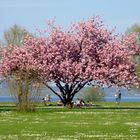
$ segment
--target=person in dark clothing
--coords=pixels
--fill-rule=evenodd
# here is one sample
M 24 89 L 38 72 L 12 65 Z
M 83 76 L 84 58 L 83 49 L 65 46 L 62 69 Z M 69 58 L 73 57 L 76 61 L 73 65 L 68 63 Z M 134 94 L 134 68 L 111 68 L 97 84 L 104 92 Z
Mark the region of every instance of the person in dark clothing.
M 119 89 L 115 95 L 116 99 L 116 103 L 119 105 L 121 101 L 121 93 Z

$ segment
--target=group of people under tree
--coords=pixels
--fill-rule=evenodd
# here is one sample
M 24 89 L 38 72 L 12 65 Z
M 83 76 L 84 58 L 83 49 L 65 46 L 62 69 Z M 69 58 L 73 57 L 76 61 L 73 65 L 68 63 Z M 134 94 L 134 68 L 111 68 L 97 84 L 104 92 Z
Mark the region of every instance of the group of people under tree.
M 79 99 L 79 97 L 74 104 L 75 105 L 78 107 L 80 107 L 86 105 L 85 101 L 83 99 Z
M 86 106 L 89 104 L 87 103 L 82 99 L 77 98 L 77 100 L 76 101 L 71 103 L 71 107 L 75 106 L 78 107 Z M 122 95 L 120 90 L 116 90 L 118 91 L 115 93 L 115 100 L 118 105 L 119 105 L 121 101 L 121 97 Z M 50 104 L 51 100 L 50 94 L 47 94 L 43 99 L 44 105 L 47 106 L 48 104 L 49 102 Z M 60 99 L 57 103 L 58 106 L 64 106 L 62 102 L 61 101 Z
M 83 99 L 76 98 L 78 99 L 74 102 L 71 102 L 70 106 L 73 107 L 73 106 L 80 107 L 81 107 L 87 104 L 85 102 Z M 60 99 L 57 103 L 58 106 L 64 106 L 64 105 L 61 101 Z
M 84 100 L 82 99 L 76 98 L 78 99 L 74 102 L 72 102 L 71 106 L 75 106 L 80 107 L 86 105 Z M 43 101 L 45 106 L 50 105 L 48 104 L 52 101 L 51 100 L 50 94 L 48 94 L 42 99 Z M 57 103 L 58 106 L 63 106 L 63 104 L 60 99 Z

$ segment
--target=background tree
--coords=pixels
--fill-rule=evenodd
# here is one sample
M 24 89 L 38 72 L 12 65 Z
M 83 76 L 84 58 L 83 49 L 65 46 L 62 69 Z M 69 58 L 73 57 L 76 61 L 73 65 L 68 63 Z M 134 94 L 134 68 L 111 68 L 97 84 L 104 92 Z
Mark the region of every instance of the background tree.
M 33 99 L 33 95 L 32 93 L 34 90 L 34 96 L 35 94 L 37 99 L 39 93 L 35 92 L 35 85 L 33 90 L 33 79 L 30 77 L 28 77 L 28 72 L 25 73 L 25 71 L 17 71 L 20 73 L 14 72 L 16 73 L 12 73 L 9 75 L 5 76 L 5 80 L 9 88 L 10 94 L 16 98 L 18 103 L 16 104 L 19 106 L 17 106 L 20 111 L 23 111 L 28 110 L 33 108 L 33 100 L 31 102 L 31 98 Z M 11 66 L 13 63 L 13 59 L 11 57 L 11 53 L 13 56 L 13 52 L 15 52 L 15 61 L 17 58 L 20 62 L 19 56 L 25 55 L 23 56 L 26 57 L 28 57 L 25 52 L 21 49 L 16 48 L 18 47 L 23 47 L 23 43 L 25 38 L 28 36 L 32 36 L 31 33 L 30 33 L 25 29 L 24 28 L 17 25 L 13 25 L 13 26 L 8 29 L 8 30 L 4 32 L 4 41 L 5 48 L 2 48 L 7 52 L 3 55 L 8 55 L 6 56 L 12 59 L 7 61 L 9 61 L 9 63 L 12 63 Z M 1 59 L 5 59 L 5 57 Z M 37 91 L 38 91 L 37 87 L 36 90 Z M 19 65 L 21 65 L 20 63 Z M 18 69 L 18 66 L 17 67 Z
M 17 106 L 20 112 L 21 111 L 28 111 L 32 109 L 33 109 L 33 102 L 31 101 L 35 101 L 32 99 L 35 99 L 36 102 L 39 95 L 37 92 L 40 87 L 39 81 L 38 80 L 38 76 L 34 64 L 37 64 L 37 62 L 32 53 L 28 47 L 22 46 L 23 47 L 19 47 L 7 48 L 3 53 L 3 57 L 1 63 L 1 73 L 3 77 L 8 84 L 11 94 L 15 96 L 17 99 Z M 38 86 L 35 86 L 36 85 Z
M 101 88 L 97 87 L 85 87 L 85 89 L 84 89 L 79 93 L 77 95 L 78 98 L 82 98 L 84 101 L 89 102 L 93 102 L 104 101 L 104 98 L 105 94 L 103 90 Z
M 127 35 L 134 34 L 132 33 L 136 34 L 138 42 L 140 43 L 140 29 L 140 24 L 135 24 L 133 25 L 129 28 L 126 30 L 125 34 Z M 135 55 L 134 58 L 135 62 L 137 63 L 136 68 L 136 72 L 139 79 L 140 79 L 140 56 L 139 55 Z M 139 92 L 140 90 L 140 89 L 135 87 L 133 88 L 134 90 Z M 139 48 L 140 46 L 140 45 L 139 43 Z
M 31 35 L 27 30 L 22 27 L 19 26 L 15 24 L 16 25 L 14 25 L 8 29 L 8 30 L 4 32 L 4 42 L 7 47 L 10 46 L 21 46 L 23 43 L 24 39 L 27 35 Z
M 131 26 L 131 27 L 126 30 L 125 34 L 128 35 L 133 34 L 131 33 L 136 33 L 137 34 L 137 38 L 139 42 L 140 40 L 140 25 L 139 24 L 135 24 Z

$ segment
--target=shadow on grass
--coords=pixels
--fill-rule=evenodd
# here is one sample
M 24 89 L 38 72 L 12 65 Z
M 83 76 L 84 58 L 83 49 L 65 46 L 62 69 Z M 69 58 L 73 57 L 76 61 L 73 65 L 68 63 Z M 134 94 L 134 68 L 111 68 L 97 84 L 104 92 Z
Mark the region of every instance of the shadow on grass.
M 93 107 L 95 108 L 92 107 L 87 109 L 140 109 L 140 107 Z
M 0 108 L 0 112 L 7 111 L 16 111 L 16 109 L 14 108 Z
M 89 106 L 75 107 L 72 108 L 62 107 L 57 106 L 53 107 L 49 107 L 51 106 L 37 108 L 37 110 L 41 110 L 46 111 L 46 110 L 50 111 L 48 110 L 53 111 L 68 111 L 72 110 L 75 111 L 73 110 L 78 111 L 78 110 L 81 111 L 79 110 L 92 109 L 97 109 L 95 110 L 101 109 L 106 110 L 104 109 L 110 110 L 114 109 L 112 110 L 118 110 L 123 109 L 121 110 L 126 109 L 133 109 L 131 110 L 135 109 L 140 110 L 140 107 L 129 107 L 125 106 L 127 107 L 120 106 L 106 107 L 105 107 L 101 105 L 97 105 L 95 106 Z
M 42 112 L 47 111 L 52 112 L 61 111 L 65 111 L 63 112 L 68 111 L 74 110 L 72 111 L 78 111 L 88 109 L 94 109 L 98 110 L 98 109 L 102 110 L 100 109 L 107 110 L 105 109 L 110 110 L 119 110 L 128 109 L 132 110 L 130 109 L 140 110 L 140 107 L 127 107 L 119 106 L 113 107 L 115 106 L 111 107 L 105 107 L 101 105 L 96 105 L 92 106 L 87 106 L 77 107 L 69 108 L 65 107 L 53 106 L 48 106 L 36 108 L 35 111 L 44 111 Z M 17 110 L 16 106 L 0 106 L 0 112 L 7 111 L 17 111 Z

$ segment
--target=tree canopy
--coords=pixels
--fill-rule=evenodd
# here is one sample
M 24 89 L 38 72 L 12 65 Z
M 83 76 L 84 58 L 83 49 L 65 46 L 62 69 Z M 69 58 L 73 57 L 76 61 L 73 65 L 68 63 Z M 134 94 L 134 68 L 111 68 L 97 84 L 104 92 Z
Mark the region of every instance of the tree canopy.
M 14 46 L 21 46 L 24 41 L 24 39 L 27 35 L 31 35 L 27 30 L 22 27 L 19 26 L 15 24 L 16 25 L 14 25 L 4 32 L 4 44 L 7 46 L 11 46 L 9 45 Z
M 19 73 L 19 71 L 25 72 L 32 76 L 35 74 L 40 81 L 41 81 L 57 95 L 65 105 L 71 103 L 75 94 L 83 88 L 86 84 L 97 85 L 113 85 L 129 87 L 133 84 L 138 85 L 138 81 L 139 82 L 135 73 L 135 63 L 133 60 L 133 55 L 139 54 L 139 50 L 137 41 L 135 36 L 131 35 L 123 37 L 118 37 L 114 35 L 112 31 L 110 31 L 105 28 L 100 20 L 96 18 L 93 18 L 86 21 L 79 22 L 72 25 L 69 30 L 63 31 L 61 28 L 51 25 L 51 29 L 47 37 L 40 38 L 26 37 L 25 41 L 22 48 L 16 48 L 13 50 L 6 52 L 3 60 L 1 69 L 4 76 L 13 74 L 14 73 Z M 54 82 L 60 91 L 60 92 L 55 91 L 52 87 L 48 85 L 48 81 Z

